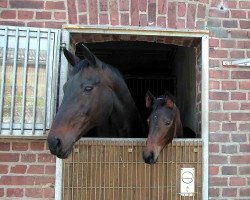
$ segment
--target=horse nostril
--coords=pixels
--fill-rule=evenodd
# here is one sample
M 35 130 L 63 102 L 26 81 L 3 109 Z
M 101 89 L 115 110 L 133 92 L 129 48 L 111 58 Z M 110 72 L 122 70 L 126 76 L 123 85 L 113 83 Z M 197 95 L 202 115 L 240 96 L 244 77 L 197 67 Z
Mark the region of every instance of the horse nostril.
M 60 139 L 55 137 L 56 138 L 53 138 L 49 140 L 48 141 L 50 149 L 54 152 L 57 152 L 61 149 L 62 143 Z
M 152 151 L 148 154 L 150 155 L 147 155 L 143 154 L 143 158 L 145 162 L 145 163 L 150 164 L 152 164 L 156 162 L 155 158 L 154 157 L 154 152 Z

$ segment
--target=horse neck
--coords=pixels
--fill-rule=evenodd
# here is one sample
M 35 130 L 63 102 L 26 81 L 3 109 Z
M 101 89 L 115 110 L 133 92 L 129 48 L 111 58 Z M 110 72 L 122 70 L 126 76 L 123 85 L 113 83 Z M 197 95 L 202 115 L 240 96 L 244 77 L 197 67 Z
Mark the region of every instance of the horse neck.
M 177 106 L 174 104 L 173 113 L 174 111 L 175 117 L 175 121 L 174 119 L 175 123 L 175 137 L 180 138 L 184 137 L 183 136 L 183 132 L 182 123 L 180 117 L 180 112 Z

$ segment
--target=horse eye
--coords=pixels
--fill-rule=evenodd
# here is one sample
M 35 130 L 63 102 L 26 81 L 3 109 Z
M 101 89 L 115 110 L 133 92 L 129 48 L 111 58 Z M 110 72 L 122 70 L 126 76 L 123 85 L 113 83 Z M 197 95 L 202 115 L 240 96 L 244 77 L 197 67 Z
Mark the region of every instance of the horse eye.
M 171 123 L 170 121 L 165 121 L 165 125 L 169 126 Z
M 91 86 L 87 86 L 84 88 L 84 92 L 89 92 L 94 88 Z

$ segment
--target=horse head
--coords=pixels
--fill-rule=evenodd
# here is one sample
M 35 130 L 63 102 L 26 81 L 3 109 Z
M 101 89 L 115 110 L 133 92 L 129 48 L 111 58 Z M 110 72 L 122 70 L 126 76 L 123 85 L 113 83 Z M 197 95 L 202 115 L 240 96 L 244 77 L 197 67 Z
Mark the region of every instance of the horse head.
M 147 108 L 153 110 L 148 118 L 149 132 L 145 147 L 143 153 L 143 158 L 145 163 L 152 164 L 156 162 L 159 155 L 162 150 L 167 144 L 171 143 L 174 137 L 182 137 L 182 123 L 181 123 L 179 110 L 174 102 L 174 98 L 168 93 L 166 93 L 160 97 L 156 98 L 148 91 L 145 96 L 146 106 Z

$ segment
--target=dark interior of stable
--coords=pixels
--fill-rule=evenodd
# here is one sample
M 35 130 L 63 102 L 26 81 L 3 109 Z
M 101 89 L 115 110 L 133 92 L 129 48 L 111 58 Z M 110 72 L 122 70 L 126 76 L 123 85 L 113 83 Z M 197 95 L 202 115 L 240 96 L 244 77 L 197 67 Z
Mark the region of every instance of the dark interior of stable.
M 165 44 L 152 42 L 132 41 L 107 41 L 109 42 L 84 43 L 99 59 L 118 68 L 122 73 L 126 81 L 133 98 L 142 117 L 145 123 L 149 113 L 145 106 L 145 95 L 148 90 L 157 97 L 167 91 L 173 94 L 176 98 L 176 103 L 180 111 L 183 126 L 190 128 L 193 132 L 185 134 L 185 128 L 184 131 L 185 137 L 199 137 L 199 115 L 197 109 L 197 99 L 196 62 L 196 58 L 195 49 L 191 47 L 186 47 L 169 44 Z M 76 56 L 83 58 L 78 46 L 81 43 L 76 44 Z

